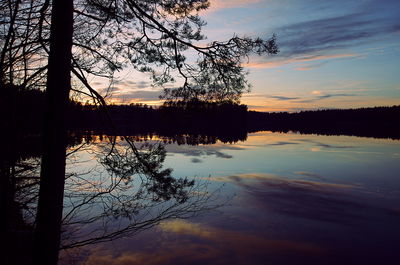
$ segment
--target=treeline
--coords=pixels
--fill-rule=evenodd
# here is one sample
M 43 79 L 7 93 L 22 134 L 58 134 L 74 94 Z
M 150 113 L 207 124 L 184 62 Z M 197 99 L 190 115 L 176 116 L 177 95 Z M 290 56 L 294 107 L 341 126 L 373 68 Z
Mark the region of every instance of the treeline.
M 380 107 L 349 109 L 331 109 L 312 111 L 303 111 L 295 113 L 279 112 L 281 113 L 264 113 L 249 111 L 249 117 L 250 131 L 269 130 L 283 132 L 293 131 L 308 134 L 341 135 L 349 135 L 371 137 L 400 139 L 400 106 L 393 106 L 389 107 Z
M 219 140 L 223 142 L 236 142 L 247 138 L 247 106 L 224 102 L 216 103 L 196 101 L 184 102 L 168 102 L 157 108 L 141 104 L 119 105 L 109 105 L 105 108 L 74 101 L 70 101 L 67 120 L 70 131 L 74 133 L 78 132 L 83 135 L 89 134 L 108 135 L 149 135 L 154 134 L 161 135 L 178 143 L 187 143 L 192 144 L 207 143 L 211 144 Z M 2 115 L 0 119 L 1 125 L 16 134 L 39 134 L 42 128 L 43 107 L 45 99 L 45 94 L 38 90 L 26 90 L 16 87 L 6 87 L 0 95 L 0 111 Z M 181 135 L 192 135 L 185 137 Z
M 39 90 L 27 90 L 18 86 L 6 85 L 1 85 L 0 98 L 0 120 L 2 128 L 16 132 L 22 132 L 37 133 L 41 128 L 45 97 L 43 92 Z
M 224 102 L 217 103 L 197 101 L 186 102 L 167 102 L 163 105 L 155 108 L 141 104 L 119 105 L 109 105 L 106 109 L 97 106 L 71 101 L 68 114 L 68 124 L 71 132 L 75 132 L 105 135 L 149 135 L 154 134 L 182 142 L 188 141 L 195 144 L 197 138 L 202 142 L 212 143 L 218 140 L 225 142 L 234 142 L 247 139 L 247 132 L 252 132 L 266 130 L 282 132 L 295 131 L 294 132 L 332 135 L 348 135 L 400 139 L 400 106 L 351 109 L 339 109 L 308 111 L 293 113 L 282 112 L 278 113 L 266 113 L 247 110 L 247 106 Z M 0 96 L 1 122 L 7 129 L 25 134 L 39 133 L 42 127 L 44 93 L 38 90 L 25 90 L 18 88 L 5 86 Z M 193 135 L 191 137 L 182 138 L 182 135 Z
M 180 143 L 186 143 L 190 144 L 194 143 L 211 144 L 219 140 L 226 143 L 236 142 L 240 140 L 246 140 L 247 136 L 247 107 L 244 105 L 240 105 L 229 103 L 212 103 L 206 102 L 192 101 L 190 102 L 169 102 L 157 108 L 153 108 L 148 106 L 139 104 L 121 105 L 110 105 L 105 109 L 90 105 L 83 105 L 79 103 L 72 103 L 70 111 L 71 115 L 69 121 L 71 130 L 80 131 L 90 130 L 100 134 L 113 135 L 134 135 L 141 134 L 143 135 L 151 133 L 166 137 Z M 183 135 L 191 135 L 194 137 L 180 137 Z

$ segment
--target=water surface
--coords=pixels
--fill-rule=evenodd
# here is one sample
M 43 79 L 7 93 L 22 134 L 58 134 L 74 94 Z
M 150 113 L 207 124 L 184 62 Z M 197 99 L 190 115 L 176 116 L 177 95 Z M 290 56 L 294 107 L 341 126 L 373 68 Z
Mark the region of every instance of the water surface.
M 61 253 L 61 264 L 158 264 L 367 264 L 398 264 L 400 257 L 400 141 L 344 136 L 324 136 L 259 132 L 248 135 L 248 140 L 240 142 L 191 145 L 171 143 L 166 145 L 167 155 L 164 166 L 172 168 L 174 177 L 194 177 L 197 183 L 208 183 L 204 192 L 217 192 L 210 203 L 220 206 L 215 209 L 202 212 L 192 218 L 182 219 L 167 218 L 133 235 L 106 242 L 66 250 Z M 99 181 L 99 176 L 108 179 L 98 162 L 102 143 L 98 141 L 83 148 L 70 157 L 68 171 L 79 172 L 87 178 Z M 73 204 L 74 198 L 66 201 L 67 209 Z

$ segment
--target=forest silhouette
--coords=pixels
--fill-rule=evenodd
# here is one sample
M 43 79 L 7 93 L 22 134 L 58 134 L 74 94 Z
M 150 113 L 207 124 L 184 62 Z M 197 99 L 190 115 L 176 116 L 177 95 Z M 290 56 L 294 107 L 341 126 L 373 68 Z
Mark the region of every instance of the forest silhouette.
M 212 144 L 218 140 L 224 143 L 232 143 L 245 140 L 248 133 L 259 131 L 290 132 L 297 132 L 306 134 L 343 135 L 382 138 L 400 139 L 400 106 L 364 108 L 354 109 L 330 109 L 310 111 L 303 111 L 294 113 L 282 112 L 273 113 L 249 111 L 245 105 L 228 102 L 208 102 L 196 100 L 186 101 L 168 101 L 158 107 L 154 107 L 141 104 L 107 105 L 107 116 L 104 109 L 93 105 L 71 100 L 68 107 L 67 122 L 71 140 L 71 135 L 118 135 L 114 128 L 110 125 L 108 119 L 117 127 L 120 135 L 149 135 L 157 135 L 165 138 L 165 141 L 169 141 L 187 144 Z M 42 127 L 45 95 L 41 90 L 24 90 L 20 88 L 7 86 L 0 98 L 0 102 L 3 116 L 1 121 L 9 130 L 26 135 L 39 135 Z

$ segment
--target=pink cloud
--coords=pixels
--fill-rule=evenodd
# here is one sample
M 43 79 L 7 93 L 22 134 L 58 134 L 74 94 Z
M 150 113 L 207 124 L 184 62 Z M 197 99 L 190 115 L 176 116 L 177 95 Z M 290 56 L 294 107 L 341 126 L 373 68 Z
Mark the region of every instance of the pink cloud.
M 244 6 L 256 3 L 261 2 L 261 0 L 210 0 L 210 6 L 208 10 L 208 12 L 214 12 L 218 10 L 227 8 L 244 7 Z
M 261 69 L 268 68 L 274 68 L 289 64 L 295 63 L 310 62 L 325 60 L 335 59 L 348 58 L 360 58 L 361 56 L 360 54 L 354 53 L 345 53 L 343 54 L 321 55 L 306 55 L 289 58 L 284 58 L 280 60 L 263 61 L 255 62 L 250 62 L 243 65 L 244 67 L 251 68 Z M 297 68 L 297 70 L 310 70 L 311 68 L 309 65 Z

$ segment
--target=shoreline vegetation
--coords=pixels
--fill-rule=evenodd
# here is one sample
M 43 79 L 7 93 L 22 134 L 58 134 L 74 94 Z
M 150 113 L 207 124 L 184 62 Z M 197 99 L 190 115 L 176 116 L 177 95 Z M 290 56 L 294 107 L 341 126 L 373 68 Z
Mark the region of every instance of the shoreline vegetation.
M 303 134 L 342 135 L 381 138 L 400 139 L 400 106 L 363 108 L 353 109 L 330 109 L 303 111 L 294 113 L 282 112 L 265 112 L 249 111 L 246 105 L 241 105 L 228 102 L 216 103 L 198 101 L 182 102 L 184 101 L 167 102 L 157 108 L 141 104 L 119 105 L 109 105 L 106 110 L 93 105 L 70 101 L 68 116 L 68 126 L 73 135 L 115 135 L 157 135 L 178 143 L 194 144 L 199 143 L 213 143 L 219 140 L 223 142 L 235 142 L 247 139 L 247 133 L 262 131 L 285 132 L 295 132 Z M 39 90 L 19 90 L 14 87 L 6 89 L 0 97 L 1 122 L 6 130 L 19 134 L 38 134 L 42 127 L 42 114 L 44 110 L 44 93 Z

